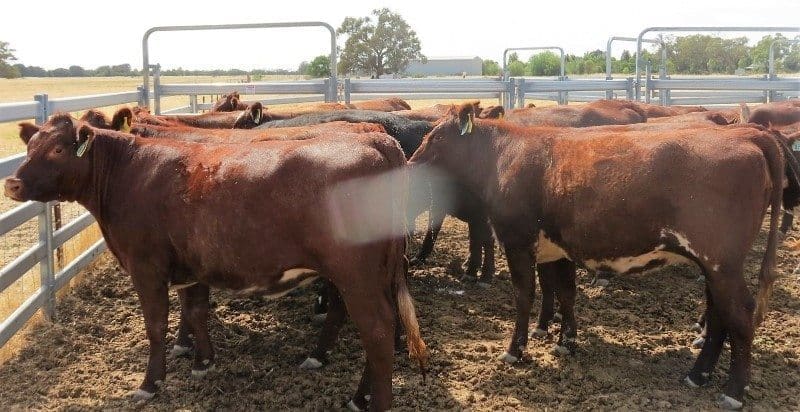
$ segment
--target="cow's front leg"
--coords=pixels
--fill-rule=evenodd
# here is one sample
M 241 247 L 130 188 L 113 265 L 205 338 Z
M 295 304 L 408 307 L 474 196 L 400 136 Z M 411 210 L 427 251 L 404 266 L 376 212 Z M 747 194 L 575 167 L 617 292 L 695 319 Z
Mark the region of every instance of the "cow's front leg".
M 166 282 L 167 277 L 151 276 L 144 278 L 133 271 L 131 275 L 135 289 L 139 298 L 144 318 L 146 333 L 150 346 L 148 363 L 144 380 L 137 391 L 133 395 L 134 400 L 147 400 L 153 397 L 158 389 L 164 382 L 166 374 L 166 336 L 168 321 L 168 290 Z
M 510 248 L 506 247 L 506 254 L 514 288 L 516 308 L 516 318 L 514 332 L 507 352 L 501 355 L 499 359 L 509 363 L 514 363 L 521 359 L 527 344 L 528 334 L 528 326 L 535 287 L 535 282 L 533 271 L 534 260 L 530 248 Z

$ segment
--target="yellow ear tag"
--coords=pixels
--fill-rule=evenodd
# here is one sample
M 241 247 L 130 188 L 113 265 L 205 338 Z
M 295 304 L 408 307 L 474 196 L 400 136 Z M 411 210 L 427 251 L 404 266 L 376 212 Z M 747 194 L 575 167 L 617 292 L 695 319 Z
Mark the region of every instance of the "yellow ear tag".
M 91 145 L 91 139 L 87 139 L 86 141 L 79 146 L 76 152 L 77 156 L 77 157 L 81 157 L 90 149 Z
M 130 122 L 128 118 L 126 118 L 128 117 L 124 118 L 122 126 L 120 130 L 122 132 L 129 133 L 131 129 Z
M 471 133 L 472 129 L 472 116 L 469 116 L 466 123 L 462 126 L 460 133 L 462 136 L 466 134 Z

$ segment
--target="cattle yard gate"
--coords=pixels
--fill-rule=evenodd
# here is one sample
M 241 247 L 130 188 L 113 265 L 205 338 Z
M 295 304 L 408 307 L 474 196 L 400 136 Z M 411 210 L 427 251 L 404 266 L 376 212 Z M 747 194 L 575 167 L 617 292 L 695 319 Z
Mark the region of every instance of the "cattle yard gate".
M 282 23 L 153 27 L 143 35 L 143 81 L 138 90 L 120 93 L 50 99 L 47 94 L 39 94 L 30 102 L 0 104 L 0 123 L 32 119 L 42 125 L 51 114 L 133 103 L 153 108 L 155 113 L 193 113 L 210 108 L 211 103 L 199 103 L 197 97 L 204 95 L 221 95 L 235 90 L 244 95 L 265 95 L 270 97 L 259 101 L 267 105 L 321 101 L 331 102 L 369 99 L 393 96 L 410 100 L 425 99 L 496 99 L 507 108 L 522 107 L 529 98 L 554 101 L 563 104 L 573 101 L 589 101 L 605 98 L 623 98 L 658 102 L 663 105 L 684 104 L 735 104 L 741 102 L 760 103 L 800 97 L 800 78 L 779 78 L 774 71 L 774 43 L 770 50 L 770 71 L 762 78 L 670 78 L 663 64 L 655 77 L 649 62 L 640 61 L 642 43 L 661 44 L 662 57 L 666 55 L 663 39 L 644 39 L 649 32 L 724 31 L 770 32 L 800 32 L 798 27 L 654 27 L 643 30 L 638 37 L 612 37 L 608 39 L 606 77 L 597 79 L 572 79 L 564 74 L 564 50 L 556 46 L 508 48 L 503 53 L 503 75 L 497 78 L 461 79 L 337 79 L 335 74 L 326 79 L 302 81 L 217 84 L 161 84 L 160 65 L 149 63 L 149 37 L 156 32 L 179 31 L 314 27 L 327 29 L 330 34 L 331 74 L 336 72 L 335 31 L 329 24 L 321 22 Z M 40 287 L 0 324 L 0 348 L 41 308 L 46 320 L 52 320 L 55 313 L 55 293 L 106 249 L 105 241 L 99 240 L 57 271 L 55 264 L 57 249 L 95 221 L 87 211 L 62 227 L 54 223 L 54 216 L 59 216 L 59 203 L 26 202 L 0 215 L 0 237 L 34 218 L 38 219 L 38 242 L 0 269 L 0 294 L 29 271 L 39 265 Z M 560 77 L 547 79 L 509 76 L 506 65 L 509 50 L 559 49 L 561 57 Z M 635 76 L 615 80 L 611 75 L 611 46 L 614 41 L 635 41 L 637 45 Z M 10 176 L 26 157 L 24 153 L 0 159 L 0 179 Z M 188 105 L 179 108 L 161 111 L 161 97 L 188 95 Z

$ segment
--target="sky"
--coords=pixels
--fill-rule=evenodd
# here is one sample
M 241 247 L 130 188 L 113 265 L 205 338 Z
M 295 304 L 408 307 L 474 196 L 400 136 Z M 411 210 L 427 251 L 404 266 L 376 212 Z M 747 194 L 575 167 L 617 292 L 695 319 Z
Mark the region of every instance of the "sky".
M 4 1 L 0 24 L 0 40 L 10 43 L 20 63 L 52 69 L 77 64 L 89 69 L 104 65 L 128 63 L 135 68 L 142 67 L 142 35 L 150 27 L 174 25 L 323 21 L 337 28 L 346 16 L 367 16 L 374 8 L 387 7 L 401 15 L 418 34 L 424 55 L 429 57 L 474 56 L 501 61 L 504 48 L 557 45 L 570 54 L 582 55 L 586 51 L 605 48 L 609 36 L 635 37 L 646 27 L 703 26 L 747 26 L 800 27 L 800 0 L 706 0 L 661 2 L 657 1 L 584 1 L 466 2 L 404 0 L 356 1 L 204 1 L 137 0 L 133 1 L 29 1 Z M 214 68 L 274 68 L 295 69 L 300 62 L 330 52 L 330 35 L 323 27 L 197 32 L 160 32 L 150 36 L 150 63 L 159 63 L 165 68 L 209 69 Z M 719 33 L 726 37 L 746 35 L 753 41 L 767 33 Z M 613 54 L 618 55 L 624 49 L 635 49 L 635 44 L 620 43 L 614 47 Z

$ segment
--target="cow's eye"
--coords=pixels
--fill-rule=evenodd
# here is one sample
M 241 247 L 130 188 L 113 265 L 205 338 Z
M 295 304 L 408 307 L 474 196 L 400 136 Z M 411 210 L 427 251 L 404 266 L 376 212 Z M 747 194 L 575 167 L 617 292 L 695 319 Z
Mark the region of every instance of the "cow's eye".
M 63 152 L 63 148 L 62 147 L 59 147 L 55 148 L 55 153 L 57 154 L 61 154 Z

